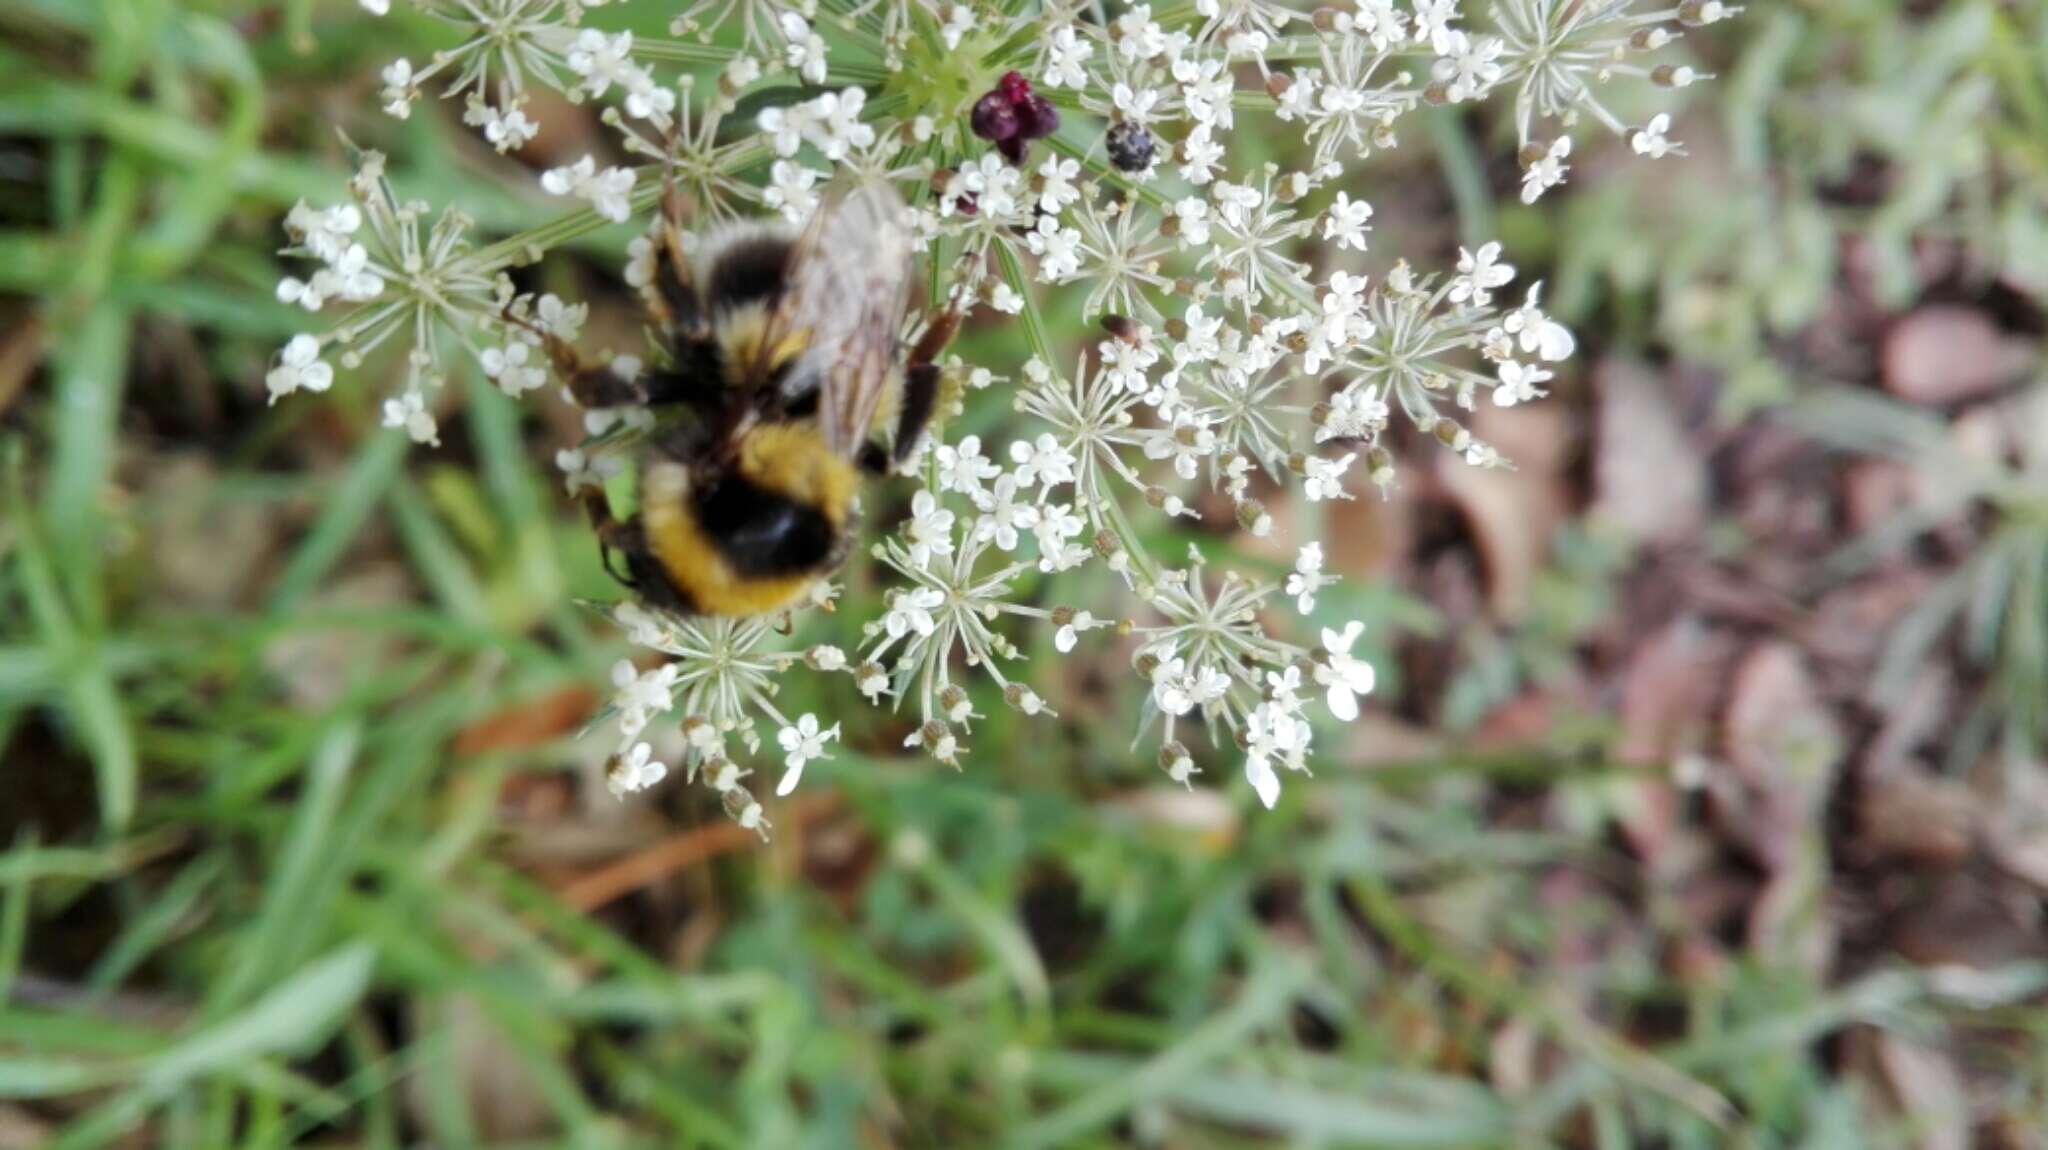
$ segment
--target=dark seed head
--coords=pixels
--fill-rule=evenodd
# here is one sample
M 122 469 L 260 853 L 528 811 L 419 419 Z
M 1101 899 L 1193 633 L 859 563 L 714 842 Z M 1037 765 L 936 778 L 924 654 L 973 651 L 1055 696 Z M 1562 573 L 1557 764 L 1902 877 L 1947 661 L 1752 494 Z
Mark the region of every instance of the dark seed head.
M 1113 165 L 1121 171 L 1134 173 L 1146 171 L 1152 164 L 1155 148 L 1154 138 L 1144 126 L 1130 121 L 1118 121 L 1109 128 L 1106 139 L 1107 154 Z
M 995 142 L 997 149 L 1012 166 L 1019 166 L 1023 164 L 1028 146 L 1028 142 L 1021 132 Z
M 1034 94 L 1014 106 L 1018 125 L 1018 133 L 1024 140 L 1035 140 L 1048 137 L 1058 129 L 1060 121 L 1058 112 L 1045 97 Z
M 1017 135 L 1020 127 L 1020 119 L 1010 102 L 1000 90 L 994 90 L 981 97 L 972 108 L 969 124 L 974 135 L 984 140 L 1003 141 Z
M 996 91 L 1001 93 L 1008 102 L 1014 105 L 1022 103 L 1033 95 L 1030 81 L 1017 71 L 1006 72 L 999 80 Z

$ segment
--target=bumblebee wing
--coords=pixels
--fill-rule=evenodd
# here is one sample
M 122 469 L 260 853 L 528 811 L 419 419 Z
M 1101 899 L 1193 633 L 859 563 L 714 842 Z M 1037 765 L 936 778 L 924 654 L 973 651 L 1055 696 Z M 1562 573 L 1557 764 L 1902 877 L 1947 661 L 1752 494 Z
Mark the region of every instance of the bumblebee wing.
M 911 239 L 903 200 L 884 182 L 843 184 L 830 193 L 800 237 L 789 261 L 789 282 L 765 333 L 763 348 L 772 348 L 788 336 L 804 336 L 795 378 L 818 379 L 818 419 L 829 449 L 849 458 L 863 446 L 893 368 L 910 275 Z

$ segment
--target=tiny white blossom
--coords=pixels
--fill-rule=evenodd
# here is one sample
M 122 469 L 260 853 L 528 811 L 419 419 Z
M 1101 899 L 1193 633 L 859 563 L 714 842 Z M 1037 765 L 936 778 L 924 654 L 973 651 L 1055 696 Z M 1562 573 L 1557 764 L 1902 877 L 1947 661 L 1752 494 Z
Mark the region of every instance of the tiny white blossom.
M 1570 136 L 1561 136 L 1539 157 L 1524 170 L 1521 198 L 1524 204 L 1533 204 L 1549 189 L 1563 183 L 1569 170 L 1565 161 L 1570 155 L 1572 143 Z
M 1502 245 L 1497 241 L 1488 241 L 1475 252 L 1461 248 L 1457 268 L 1458 274 L 1452 283 L 1448 298 L 1455 303 L 1468 303 L 1474 307 L 1486 307 L 1491 303 L 1491 291 L 1510 282 L 1515 274 L 1513 266 L 1498 262 Z
M 502 347 L 486 348 L 479 356 L 479 362 L 485 376 L 495 381 L 504 393 L 514 398 L 545 385 L 547 373 L 544 367 L 530 362 L 533 348 L 523 341 L 515 340 Z
M 556 196 L 573 196 L 587 200 L 599 214 L 616 222 L 624 222 L 629 218 L 631 210 L 629 198 L 636 180 L 634 170 L 614 166 L 598 172 L 594 157 L 586 155 L 574 164 L 549 170 L 542 175 L 541 182 L 544 190 Z
M 762 109 L 757 115 L 756 124 L 759 130 L 770 138 L 773 149 L 778 157 L 793 158 L 800 149 L 810 121 L 809 107 L 805 103 L 786 106 L 773 106 Z
M 313 335 L 298 334 L 289 341 L 281 355 L 279 364 L 265 375 L 271 404 L 279 397 L 302 389 L 322 393 L 333 383 L 333 368 L 319 358 L 319 342 Z
M 1050 153 L 1036 171 L 1040 179 L 1039 204 L 1042 211 L 1056 215 L 1080 198 L 1081 193 L 1075 182 L 1080 172 L 1079 161 Z
M 948 50 L 955 50 L 959 48 L 962 38 L 975 27 L 975 20 L 972 8 L 965 3 L 955 3 L 946 8 L 944 14 L 944 22 L 941 27 L 941 36 Z
M 1084 67 L 1094 48 L 1092 42 L 1079 36 L 1072 25 L 1063 25 L 1054 31 L 1047 48 L 1046 70 L 1042 75 L 1043 82 L 1050 88 L 1066 87 L 1079 90 L 1085 88 L 1089 81 Z
M 820 195 L 813 190 L 820 177 L 819 173 L 792 160 L 778 159 L 771 165 L 769 185 L 762 190 L 762 201 L 765 206 L 778 211 L 792 223 L 802 223 L 810 217 L 820 202 Z
M 823 38 L 815 33 L 803 16 L 793 11 L 784 10 L 779 17 L 779 27 L 785 41 L 785 64 L 799 72 L 805 81 L 811 84 L 823 84 L 827 77 L 827 47 Z
M 795 789 L 808 762 L 827 757 L 824 752 L 825 744 L 840 737 L 840 723 L 822 730 L 815 714 L 807 713 L 800 717 L 795 725 L 783 727 L 777 734 L 777 740 L 785 755 L 785 771 L 776 788 L 777 795 L 786 796 Z
M 954 512 L 941 506 L 930 490 L 920 490 L 913 497 L 910 516 L 905 528 L 913 565 L 926 568 L 934 556 L 952 555 L 954 548 L 952 532 L 956 517 Z
M 1325 216 L 1322 237 L 1326 240 L 1335 240 L 1340 248 L 1352 248 L 1363 252 L 1367 247 L 1366 234 L 1370 229 L 1368 223 L 1373 213 L 1372 205 L 1363 201 L 1351 201 L 1346 193 L 1340 190 Z
M 1014 550 L 1019 542 L 1019 529 L 1029 529 L 1037 522 L 1038 510 L 1032 503 L 1018 501 L 1020 483 L 1016 474 L 1002 474 L 995 482 L 991 491 L 980 502 L 981 515 L 975 523 L 975 538 L 982 541 L 993 540 L 999 549 L 1006 552 Z
M 936 630 L 936 621 L 930 612 L 944 604 L 945 594 L 935 587 L 923 586 L 896 592 L 892 597 L 884 619 L 885 633 L 892 639 L 913 632 L 920 636 L 928 636 Z
M 315 258 L 330 262 L 339 259 L 350 243 L 349 239 L 361 226 L 362 214 L 354 204 L 343 204 L 325 209 L 313 209 L 303 200 L 299 200 L 286 216 L 286 227 Z
M 1099 624 L 1089 612 L 1082 610 L 1072 612 L 1070 617 L 1056 629 L 1054 641 L 1055 650 L 1063 654 L 1069 653 L 1077 646 L 1079 634 L 1104 624 Z
M 1670 124 L 1670 115 L 1659 113 L 1651 118 L 1647 125 L 1631 134 L 1629 138 L 1630 147 L 1635 154 L 1654 159 L 1659 159 L 1682 150 L 1678 144 L 1668 138 L 1667 134 Z
M 1015 473 L 1019 484 L 1027 486 L 1035 484 L 1048 488 L 1073 481 L 1075 459 L 1072 453 L 1050 433 L 1041 433 L 1035 440 L 1028 443 L 1020 441 L 1010 444 L 1010 454 L 1013 462 L 1017 465 Z
M 1040 555 L 1039 569 L 1048 574 L 1072 569 L 1087 561 L 1090 551 L 1074 542 L 1085 528 L 1085 522 L 1073 512 L 1070 504 L 1048 504 L 1041 506 L 1033 531 Z
M 652 748 L 647 742 L 635 742 L 631 748 L 614 759 L 607 773 L 607 786 L 615 798 L 623 798 L 626 794 L 645 790 L 655 785 L 667 776 L 667 766 L 652 758 Z
M 809 121 L 814 127 L 813 142 L 828 159 L 836 162 L 844 160 L 851 150 L 866 148 L 875 142 L 875 129 L 861 120 L 860 115 L 865 103 L 866 91 L 857 87 L 849 87 L 840 92 L 822 94 L 812 102 Z
M 1294 571 L 1289 575 L 1284 593 L 1296 597 L 1297 610 L 1303 615 L 1311 613 L 1314 606 L 1314 596 L 1324 587 L 1336 581 L 1334 577 L 1323 574 L 1323 552 L 1320 542 L 1311 541 L 1304 544 L 1298 553 Z
M 1575 349 L 1575 341 L 1569 329 L 1546 316 L 1538 306 L 1542 282 L 1538 281 L 1531 285 L 1522 305 L 1504 317 L 1501 328 L 1507 335 L 1515 337 L 1523 353 L 1534 353 L 1547 362 L 1561 362 L 1570 358 Z
M 1317 502 L 1326 499 L 1349 498 L 1342 485 L 1342 476 L 1356 457 L 1356 453 L 1348 453 L 1339 459 L 1330 460 L 1315 456 L 1305 458 L 1303 492 L 1308 501 Z
M 977 501 L 983 496 L 985 481 L 1001 473 L 1001 466 L 984 456 L 979 436 L 968 435 L 955 444 L 940 446 L 936 452 L 938 490 L 955 492 Z
M 432 413 L 426 409 L 424 396 L 417 390 L 407 390 L 402 395 L 384 401 L 382 412 L 382 426 L 389 428 L 403 428 L 414 443 L 438 446 L 438 425 Z
M 1377 680 L 1371 664 L 1350 655 L 1351 647 L 1365 626 L 1356 620 L 1347 623 L 1342 633 L 1325 628 L 1320 634 L 1326 660 L 1317 662 L 1315 673 L 1316 682 L 1327 689 L 1326 702 L 1332 715 L 1345 722 L 1354 721 L 1359 714 L 1357 698 L 1371 693 Z
M 383 108 L 386 114 L 401 120 L 409 118 L 413 103 L 417 96 L 413 66 L 408 59 L 401 57 L 388 64 L 380 73 L 385 85 L 380 94 L 384 101 Z
M 1534 365 L 1525 365 L 1509 359 L 1496 365 L 1499 383 L 1493 392 L 1494 403 L 1501 408 L 1510 407 L 1548 394 L 1536 385 L 1552 379 L 1552 373 Z
M 482 128 L 485 137 L 499 154 L 513 151 L 532 141 L 538 134 L 538 125 L 525 115 L 524 110 L 516 107 L 503 112 L 492 106 L 480 103 L 465 114 L 465 121 Z

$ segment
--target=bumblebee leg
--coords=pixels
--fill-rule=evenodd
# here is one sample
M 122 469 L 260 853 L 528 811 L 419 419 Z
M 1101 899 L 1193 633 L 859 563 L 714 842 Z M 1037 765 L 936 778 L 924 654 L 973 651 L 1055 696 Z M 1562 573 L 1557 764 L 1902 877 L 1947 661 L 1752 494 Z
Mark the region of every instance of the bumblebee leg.
M 661 212 L 650 236 L 653 242 L 655 265 L 651 282 L 641 291 L 659 327 L 679 333 L 685 339 L 700 337 L 703 324 L 702 308 L 684 243 L 690 211 L 687 196 L 674 182 L 672 172 L 664 177 Z
M 901 462 L 909 456 L 924 433 L 937 403 L 942 373 L 937 363 L 912 363 L 906 367 L 891 458 L 884 462 Z
M 608 364 L 591 362 L 574 346 L 535 322 L 512 312 L 510 304 L 499 314 L 504 322 L 523 329 L 539 339 L 557 373 L 565 383 L 578 404 L 586 408 L 600 408 L 644 404 L 645 397 L 637 383 L 621 376 Z
M 628 589 L 638 589 L 638 582 L 632 575 L 631 555 L 644 546 L 634 525 L 620 522 L 613 517 L 603 491 L 586 490 L 578 498 L 597 535 L 602 562 L 608 574 Z M 615 557 L 625 557 L 623 568 L 615 562 Z
M 890 462 L 900 463 L 911 454 L 924 432 L 937 405 L 942 373 L 937 361 L 957 332 L 963 317 L 959 306 L 950 306 L 933 318 L 907 358 Z

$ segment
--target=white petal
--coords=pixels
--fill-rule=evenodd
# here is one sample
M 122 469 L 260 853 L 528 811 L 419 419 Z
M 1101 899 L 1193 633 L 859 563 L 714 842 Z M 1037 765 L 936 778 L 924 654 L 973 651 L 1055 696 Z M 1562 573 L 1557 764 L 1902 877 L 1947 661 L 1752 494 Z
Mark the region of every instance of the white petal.
M 803 765 L 799 765 L 786 770 L 777 785 L 776 792 L 777 796 L 787 796 L 796 788 L 803 772 Z
M 1359 711 L 1356 698 L 1346 684 L 1339 683 L 1331 686 L 1325 698 L 1332 715 L 1344 722 L 1354 721 L 1358 717 Z
M 1280 789 L 1280 781 L 1270 765 L 1262 758 L 1246 760 L 1246 775 L 1262 803 L 1269 810 L 1276 804 Z

